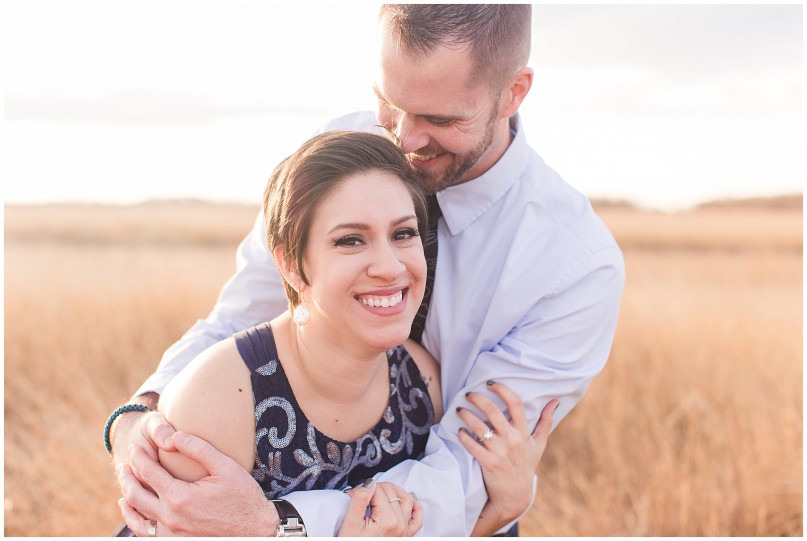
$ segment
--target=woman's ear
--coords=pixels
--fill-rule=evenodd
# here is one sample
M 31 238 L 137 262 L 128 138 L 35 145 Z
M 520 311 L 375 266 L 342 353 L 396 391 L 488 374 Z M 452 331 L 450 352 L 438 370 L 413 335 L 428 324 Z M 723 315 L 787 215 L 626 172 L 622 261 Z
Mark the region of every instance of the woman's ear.
M 293 288 L 299 292 L 304 285 L 303 281 L 284 254 L 285 250 L 283 246 L 277 246 L 272 250 L 273 257 L 285 281 L 292 285 Z
M 502 101 L 500 105 L 499 118 L 508 118 L 514 115 L 518 110 L 525 97 L 529 93 L 533 80 L 533 70 L 527 66 L 519 70 L 504 89 L 501 97 Z

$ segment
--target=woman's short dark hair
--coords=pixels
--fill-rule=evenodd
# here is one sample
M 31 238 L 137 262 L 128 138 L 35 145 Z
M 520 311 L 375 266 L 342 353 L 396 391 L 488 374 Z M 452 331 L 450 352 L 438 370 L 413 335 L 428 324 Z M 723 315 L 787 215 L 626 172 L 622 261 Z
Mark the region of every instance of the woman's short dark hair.
M 278 246 L 283 246 L 284 256 L 300 276 L 305 284 L 309 284 L 303 267 L 303 256 L 307 244 L 309 231 L 315 214 L 321 203 L 331 190 L 352 175 L 375 170 L 390 173 L 400 179 L 412 198 L 419 230 L 425 233 L 427 225 L 427 206 L 425 196 L 419 181 L 412 171 L 400 149 L 387 138 L 369 133 L 341 131 L 322 133 L 312 138 L 276 167 L 265 188 L 263 209 L 266 221 L 266 237 L 271 252 Z M 300 303 L 299 293 L 284 281 L 286 295 L 292 308 Z

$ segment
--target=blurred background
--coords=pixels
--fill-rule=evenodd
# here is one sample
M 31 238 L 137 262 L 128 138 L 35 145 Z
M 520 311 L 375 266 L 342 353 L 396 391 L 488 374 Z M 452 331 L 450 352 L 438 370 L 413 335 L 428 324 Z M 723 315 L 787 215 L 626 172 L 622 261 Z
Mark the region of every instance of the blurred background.
M 536 5 L 533 11 L 533 88 L 521 111 L 528 141 L 567 181 L 589 196 L 625 252 L 627 281 L 611 360 L 578 406 L 554 432 L 539 471 L 539 496 L 523 522 L 522 535 L 721 535 L 802 535 L 803 317 L 803 6 L 789 5 L 584 6 Z M 234 270 L 234 249 L 255 218 L 264 184 L 274 166 L 332 116 L 373 107 L 377 3 L 267 3 L 269 2 L 13 0 L 3 3 L 4 89 L 4 503 L 6 536 L 109 535 L 119 521 L 116 486 L 100 435 L 106 416 L 135 390 L 155 366 L 165 348 L 211 308 L 222 284 Z

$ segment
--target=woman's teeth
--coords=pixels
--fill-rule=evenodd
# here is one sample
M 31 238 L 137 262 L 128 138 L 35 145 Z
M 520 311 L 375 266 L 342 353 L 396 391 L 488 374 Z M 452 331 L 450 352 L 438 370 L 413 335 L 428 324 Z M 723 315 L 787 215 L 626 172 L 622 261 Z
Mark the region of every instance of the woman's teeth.
M 360 297 L 359 300 L 365 305 L 373 307 L 394 307 L 402 301 L 403 295 L 403 290 L 393 295 L 385 297 Z

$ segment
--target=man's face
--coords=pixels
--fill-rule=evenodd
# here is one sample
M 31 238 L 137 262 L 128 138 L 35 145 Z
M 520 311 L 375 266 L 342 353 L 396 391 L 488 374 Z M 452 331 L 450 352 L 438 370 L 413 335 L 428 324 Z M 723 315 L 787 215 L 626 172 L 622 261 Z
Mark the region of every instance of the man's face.
M 401 147 L 428 192 L 435 192 L 480 176 L 497 161 L 509 144 L 507 125 L 498 115 L 498 108 L 491 98 L 489 85 L 485 82 L 471 85 L 472 62 L 467 52 L 440 46 L 428 54 L 411 57 L 400 51 L 393 39 L 382 39 L 380 73 L 374 89 L 378 99 L 377 117 L 380 124 L 393 132 L 398 138 Z

